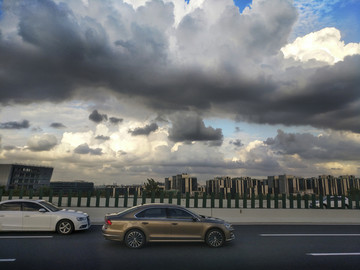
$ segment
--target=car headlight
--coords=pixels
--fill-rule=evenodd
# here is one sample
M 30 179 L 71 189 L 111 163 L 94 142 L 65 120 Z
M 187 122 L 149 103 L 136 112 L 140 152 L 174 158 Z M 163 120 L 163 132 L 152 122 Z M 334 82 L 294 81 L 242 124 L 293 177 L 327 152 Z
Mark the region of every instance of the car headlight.
M 228 223 L 223 224 L 225 225 L 226 229 L 231 230 L 232 229 L 232 225 Z
M 86 217 L 77 217 L 77 219 L 76 217 L 77 221 L 82 221 L 86 220 Z

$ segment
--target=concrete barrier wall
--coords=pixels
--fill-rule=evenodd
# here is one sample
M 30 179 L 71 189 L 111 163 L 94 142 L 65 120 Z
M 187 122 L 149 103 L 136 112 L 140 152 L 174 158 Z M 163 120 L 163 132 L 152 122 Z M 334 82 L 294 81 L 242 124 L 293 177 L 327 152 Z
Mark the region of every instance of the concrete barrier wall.
M 235 208 L 235 203 L 233 199 L 231 202 L 231 208 L 227 208 L 227 204 L 224 199 L 223 208 L 219 208 L 219 201 L 216 199 L 215 208 L 210 208 L 211 200 L 206 201 L 207 208 L 201 208 L 202 204 L 200 199 L 198 203 L 199 208 L 194 207 L 194 200 L 190 200 L 189 206 L 193 212 L 203 215 L 217 217 L 228 221 L 234 224 L 360 224 L 360 209 L 355 208 L 355 204 L 353 201 L 353 209 L 349 210 L 345 209 L 304 209 L 304 201 L 301 201 L 301 209 L 297 208 L 282 208 L 282 204 L 281 199 L 278 203 L 279 208 L 275 208 L 274 200 L 271 201 L 271 208 L 259 208 L 259 201 L 255 201 L 254 208 L 251 208 L 251 201 L 247 200 L 247 208 L 243 207 L 243 201 L 239 204 L 239 208 Z M 96 198 L 92 197 L 90 207 L 86 207 L 87 203 L 87 198 L 82 197 L 80 203 L 81 207 L 76 207 L 78 202 L 78 198 L 73 196 L 69 202 L 68 197 L 62 197 L 61 208 L 68 208 L 88 213 L 91 219 L 94 224 L 99 224 L 103 223 L 105 214 L 124 210 L 124 198 L 119 198 L 118 204 L 120 207 L 114 208 L 115 202 L 114 198 L 109 198 L 109 207 L 104 207 L 106 204 L 106 198 L 99 198 L 99 207 L 97 207 Z M 56 206 L 59 202 L 59 197 L 53 197 L 52 200 Z M 133 206 L 133 198 L 129 198 L 127 206 L 129 207 Z M 181 206 L 186 206 L 186 201 L 183 197 L 180 202 Z M 137 204 L 141 204 L 141 198 L 138 197 Z M 146 203 L 150 203 L 150 199 L 146 198 Z M 289 202 L 286 200 L 286 206 L 289 207 Z M 160 202 L 160 199 L 155 199 L 155 202 Z M 44 196 L 45 201 L 50 198 Z M 265 201 L 263 207 L 267 207 Z M 3 196 L 2 200 L 8 199 Z M 177 202 L 175 197 L 173 203 Z M 16 199 L 16 196 L 11 199 Z M 33 198 L 38 200 L 38 197 Z M 167 199 L 164 201 L 167 203 Z
M 292 207 L 289 199 L 283 200 L 279 198 L 276 202 L 273 197 L 269 202 L 267 200 L 263 200 L 261 205 L 258 199 L 254 200 L 252 206 L 252 200 L 249 199 L 245 200 L 241 199 L 237 202 L 233 198 L 228 205 L 228 201 L 224 199 L 220 202 L 220 199 L 214 199 L 213 204 L 211 199 L 206 199 L 206 208 L 234 208 L 238 209 L 241 208 L 248 209 L 253 208 L 296 209 L 302 209 L 309 208 L 313 201 L 309 200 L 306 203 L 304 199 L 298 201 L 294 199 Z M 123 207 L 125 206 L 130 207 L 136 205 L 142 204 L 142 198 L 137 198 L 135 201 L 133 197 L 129 197 L 125 202 L 124 197 L 119 197 L 117 201 L 116 199 L 111 197 L 107 198 L 101 197 L 98 198 L 94 197 L 83 197 L 79 198 L 75 195 L 70 198 L 66 196 L 60 198 L 56 196 L 51 197 L 47 196 L 42 196 L 44 200 L 50 201 L 54 204 L 63 207 L 72 206 L 87 207 Z M 177 198 L 173 198 L 171 203 L 167 197 L 163 201 L 164 203 L 177 204 L 192 208 L 202 208 L 204 200 L 199 198 L 196 205 L 195 199 L 191 198 L 187 201 L 185 198 L 181 198 L 178 203 Z M 351 201 L 351 208 L 355 210 L 360 210 L 360 205 L 359 198 L 356 200 Z M 18 199 L 18 196 L 12 196 L 10 199 L 9 196 L 2 196 L 0 200 L 14 199 Z M 153 203 L 161 203 L 161 198 L 154 198 Z M 146 198 L 144 203 L 151 203 L 153 199 L 149 198 Z M 338 202 L 338 209 L 342 208 L 342 203 L 340 199 Z M 39 196 L 33 196 L 32 199 L 39 199 Z M 30 196 L 24 196 L 23 199 L 28 199 Z
M 360 225 L 360 210 L 328 209 L 240 209 L 198 208 L 189 209 L 196 213 L 207 216 L 211 216 L 223 219 L 230 222 L 235 225 L 246 224 L 348 224 L 352 225 L 356 224 Z M 120 208 L 88 207 L 71 207 L 71 209 L 85 212 L 89 214 L 93 224 L 103 224 L 105 214 L 109 213 L 118 212 L 123 210 L 126 208 Z

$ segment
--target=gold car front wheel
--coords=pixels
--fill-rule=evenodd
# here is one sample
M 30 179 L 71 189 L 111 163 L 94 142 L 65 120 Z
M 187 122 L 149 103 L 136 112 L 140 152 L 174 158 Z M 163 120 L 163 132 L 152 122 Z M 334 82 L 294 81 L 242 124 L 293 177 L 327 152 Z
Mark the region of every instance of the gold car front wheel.
M 126 246 L 133 249 L 140 248 L 144 246 L 146 241 L 144 233 L 142 231 L 134 229 L 132 229 L 126 233 L 124 241 Z
M 216 248 L 223 246 L 224 242 L 225 242 L 225 238 L 223 232 L 218 229 L 213 229 L 209 231 L 206 236 L 206 241 L 207 245 L 211 247 Z

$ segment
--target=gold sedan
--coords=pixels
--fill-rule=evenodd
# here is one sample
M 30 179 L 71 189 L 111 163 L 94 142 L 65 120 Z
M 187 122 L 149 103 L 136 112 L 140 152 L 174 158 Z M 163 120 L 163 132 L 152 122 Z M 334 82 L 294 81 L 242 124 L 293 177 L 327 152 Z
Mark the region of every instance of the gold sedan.
M 144 246 L 146 242 L 177 241 L 205 242 L 211 247 L 221 247 L 227 241 L 235 239 L 234 230 L 232 225 L 220 219 L 198 215 L 181 206 L 166 204 L 145 204 L 127 209 L 118 213 L 107 214 L 105 217 L 105 223 L 102 228 L 103 236 L 109 240 L 123 241 L 128 248 L 140 248 Z

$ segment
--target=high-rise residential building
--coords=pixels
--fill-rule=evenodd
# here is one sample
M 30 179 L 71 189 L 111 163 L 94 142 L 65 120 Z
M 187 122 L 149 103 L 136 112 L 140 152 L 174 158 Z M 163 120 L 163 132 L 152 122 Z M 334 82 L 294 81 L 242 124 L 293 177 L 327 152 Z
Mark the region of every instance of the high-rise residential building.
M 322 195 L 330 195 L 337 194 L 335 184 L 335 177 L 331 175 L 320 175 L 317 180 L 318 180 L 319 190 L 319 194 Z
M 270 194 L 279 194 L 279 176 L 268 176 L 267 180 L 268 184 L 268 189 Z
M 5 190 L 12 189 L 37 189 L 41 187 L 49 187 L 53 171 L 52 167 L 37 166 L 16 164 L 0 164 L 0 186 L 5 186 Z
M 165 190 L 174 190 L 179 191 L 183 194 L 188 193 L 192 194 L 197 191 L 198 188 L 197 179 L 196 177 L 193 177 L 185 173 L 181 174 L 180 174 L 167 178 L 165 178 Z
M 272 194 L 289 194 L 300 193 L 301 190 L 305 191 L 306 187 L 305 186 L 305 182 L 300 180 L 300 178 L 290 175 L 283 174 L 285 175 L 272 176 L 268 176 L 267 180 L 269 192 Z
M 221 193 L 225 195 L 232 192 L 234 183 L 231 178 L 227 176 L 222 176 L 224 177 L 215 177 L 214 179 L 206 181 L 206 192 L 209 194 L 213 193 L 217 194 Z M 234 186 L 234 190 L 236 190 L 235 185 Z
M 213 193 L 218 194 L 220 193 L 226 196 L 230 193 L 233 198 L 237 193 L 241 196 L 245 194 L 249 195 L 252 194 L 256 195 L 263 194 L 267 194 L 268 190 L 267 181 L 263 180 L 252 179 L 249 177 L 245 177 L 231 178 L 228 176 L 221 177 L 215 177 L 214 179 L 206 181 L 206 192 L 209 194 Z

